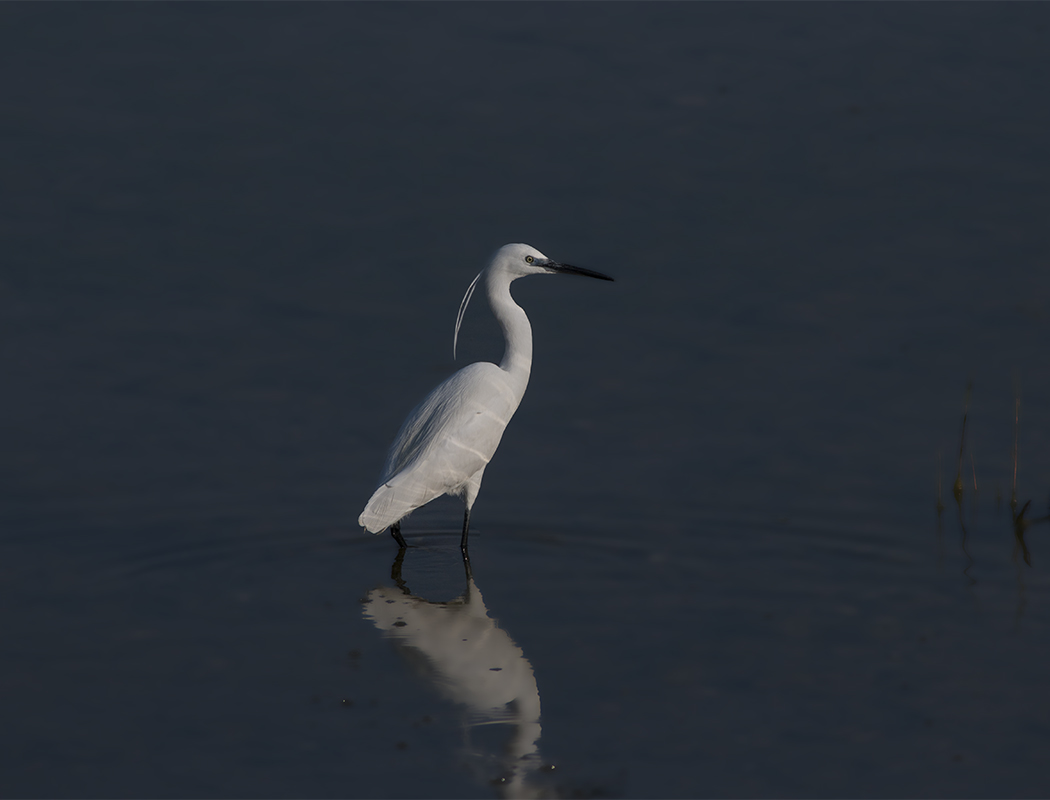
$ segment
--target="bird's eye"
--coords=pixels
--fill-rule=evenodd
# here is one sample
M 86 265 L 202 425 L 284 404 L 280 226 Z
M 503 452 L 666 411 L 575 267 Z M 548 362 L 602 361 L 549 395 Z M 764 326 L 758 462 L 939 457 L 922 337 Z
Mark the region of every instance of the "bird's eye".
M 528 254 L 525 258 L 526 263 L 532 264 L 534 261 L 534 257 Z

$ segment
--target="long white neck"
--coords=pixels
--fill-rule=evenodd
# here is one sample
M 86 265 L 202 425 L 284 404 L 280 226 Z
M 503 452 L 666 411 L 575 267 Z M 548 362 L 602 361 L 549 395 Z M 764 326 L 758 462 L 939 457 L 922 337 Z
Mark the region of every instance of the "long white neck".
M 490 306 L 504 333 L 506 348 L 500 367 L 514 378 L 521 381 L 521 391 L 523 392 L 530 376 L 533 350 L 531 325 L 524 310 L 516 304 L 510 293 L 510 281 L 505 273 L 498 271 L 487 274 L 485 282 Z

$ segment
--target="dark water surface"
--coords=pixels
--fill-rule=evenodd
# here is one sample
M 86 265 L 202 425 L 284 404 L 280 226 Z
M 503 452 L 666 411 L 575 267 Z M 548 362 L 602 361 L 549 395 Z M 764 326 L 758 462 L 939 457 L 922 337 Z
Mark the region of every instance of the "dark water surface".
M 1050 794 L 1050 524 L 1050 244 L 1050 7 L 1044 4 L 830 5 L 3 4 L 0 8 L 0 442 L 0 795 L 33 797 L 948 796 L 1044 797 Z M 441 500 L 405 522 L 412 549 L 398 562 L 391 538 L 362 535 L 355 523 L 402 417 L 452 369 L 451 334 L 461 293 L 495 248 L 524 240 L 556 259 L 614 274 L 617 283 L 537 276 L 514 284 L 536 334 L 532 384 L 490 467 L 475 510 L 470 584 L 457 557 L 460 505 Z M 501 356 L 498 330 L 480 301 L 468 311 L 458 364 Z M 962 491 L 952 496 L 970 380 Z

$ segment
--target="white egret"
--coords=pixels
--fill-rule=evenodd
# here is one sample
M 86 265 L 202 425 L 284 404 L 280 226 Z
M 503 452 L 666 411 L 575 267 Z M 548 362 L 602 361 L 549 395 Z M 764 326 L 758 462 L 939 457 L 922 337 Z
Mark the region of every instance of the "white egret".
M 414 510 L 445 494 L 463 497 L 465 508 L 461 547 L 466 557 L 471 509 L 477 497 L 485 469 L 497 449 L 505 429 L 525 393 L 532 365 L 532 334 L 529 319 L 510 294 L 510 283 L 518 278 L 536 274 L 576 274 L 612 281 L 601 273 L 552 261 L 533 247 L 521 243 L 504 245 L 471 283 L 461 303 L 454 332 L 454 353 L 464 312 L 479 281 L 486 293 L 492 310 L 503 331 L 507 347 L 500 365 L 481 361 L 464 367 L 435 388 L 406 418 L 390 450 L 377 488 L 359 518 L 359 524 L 375 535 L 388 528 L 401 548 L 407 546 L 400 532 L 400 521 Z

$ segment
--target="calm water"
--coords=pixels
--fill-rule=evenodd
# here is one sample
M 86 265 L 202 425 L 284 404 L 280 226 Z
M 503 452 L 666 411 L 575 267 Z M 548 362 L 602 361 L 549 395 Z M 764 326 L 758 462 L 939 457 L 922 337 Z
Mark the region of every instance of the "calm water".
M 1050 524 L 1050 248 L 1050 7 L 1043 5 L 588 5 L 5 5 L 0 8 L 0 245 L 0 631 L 0 795 L 33 797 L 1044 796 L 1050 793 Z M 451 360 L 452 325 L 462 292 L 496 246 L 524 240 L 556 259 L 614 274 L 616 283 L 538 276 L 514 285 L 533 322 L 536 359 L 530 388 L 493 461 L 474 512 L 471 583 L 457 557 L 460 505 L 443 500 L 411 517 L 403 562 L 390 538 L 365 536 L 354 525 L 402 417 L 455 364 L 500 357 L 499 333 L 481 302 L 468 311 L 459 363 Z M 963 492 L 953 497 L 964 409 Z

